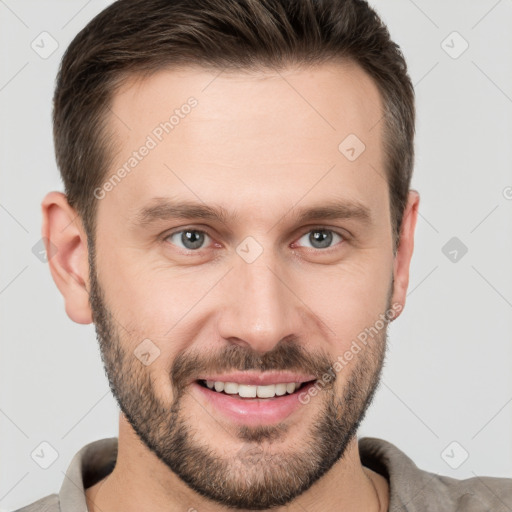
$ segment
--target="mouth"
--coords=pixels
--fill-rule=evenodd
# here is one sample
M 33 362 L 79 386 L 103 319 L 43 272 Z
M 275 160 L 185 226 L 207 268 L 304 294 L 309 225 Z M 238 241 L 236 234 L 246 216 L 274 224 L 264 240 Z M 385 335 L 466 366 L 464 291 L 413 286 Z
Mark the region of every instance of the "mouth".
M 255 385 L 241 384 L 233 382 L 216 381 L 210 380 L 200 379 L 196 381 L 198 385 L 211 391 L 218 394 L 227 395 L 232 398 L 241 400 L 264 401 L 286 397 L 290 395 L 297 395 L 315 383 L 315 379 L 303 382 L 287 382 L 265 385 Z
M 301 400 L 301 395 L 307 392 L 310 387 L 314 386 L 316 380 L 295 383 L 295 382 L 260 385 L 250 385 L 231 382 L 211 381 L 200 379 L 193 382 L 192 389 L 205 408 L 215 416 L 219 415 L 226 419 L 232 424 L 250 426 L 275 425 L 299 414 L 303 417 L 310 410 Z

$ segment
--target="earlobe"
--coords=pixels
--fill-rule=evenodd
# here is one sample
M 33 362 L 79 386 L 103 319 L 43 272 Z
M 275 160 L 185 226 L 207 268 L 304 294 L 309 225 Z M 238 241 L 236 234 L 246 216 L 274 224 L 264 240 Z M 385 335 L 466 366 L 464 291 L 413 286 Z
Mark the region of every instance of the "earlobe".
M 59 192 L 52 192 L 46 195 L 42 203 L 42 214 L 43 218 L 42 235 L 45 242 L 51 274 L 57 286 L 64 298 L 66 311 L 71 320 L 81 324 L 88 324 L 92 322 L 92 315 L 89 303 L 89 274 L 87 238 L 79 217 L 76 212 L 69 204 L 65 195 Z
M 414 247 L 414 235 L 418 213 L 420 197 L 418 192 L 414 190 L 410 190 L 406 207 L 404 212 L 400 234 L 400 240 L 394 260 L 394 287 L 393 291 L 392 304 L 397 304 L 401 305 L 400 312 L 402 312 L 405 305 L 409 279 L 410 264 Z

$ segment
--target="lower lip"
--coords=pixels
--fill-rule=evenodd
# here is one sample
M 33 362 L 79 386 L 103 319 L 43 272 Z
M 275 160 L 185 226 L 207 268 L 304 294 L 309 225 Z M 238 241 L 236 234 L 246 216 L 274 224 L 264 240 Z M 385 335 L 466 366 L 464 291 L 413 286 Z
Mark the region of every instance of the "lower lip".
M 195 382 L 191 386 L 211 403 L 214 407 L 237 424 L 250 425 L 256 425 L 278 423 L 284 420 L 303 405 L 299 400 L 299 396 L 308 391 L 309 387 L 313 386 L 314 382 L 308 383 L 292 394 L 263 399 L 259 398 L 242 398 L 237 395 L 231 395 L 220 392 L 213 391 Z

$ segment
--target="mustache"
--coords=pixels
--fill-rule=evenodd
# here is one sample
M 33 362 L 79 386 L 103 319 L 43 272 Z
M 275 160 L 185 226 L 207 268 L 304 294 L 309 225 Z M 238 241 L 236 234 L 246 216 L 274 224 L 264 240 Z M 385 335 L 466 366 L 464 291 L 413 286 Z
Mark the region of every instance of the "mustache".
M 327 354 L 321 350 L 310 354 L 301 344 L 288 341 L 280 341 L 273 350 L 260 354 L 247 347 L 232 344 L 227 345 L 216 352 L 197 351 L 190 353 L 184 351 L 177 355 L 171 367 L 171 382 L 180 394 L 188 384 L 197 379 L 200 374 L 217 373 L 224 373 L 232 371 L 240 371 L 257 370 L 262 372 L 269 371 L 293 371 L 315 375 L 318 380 L 327 373 L 332 373 L 332 363 Z

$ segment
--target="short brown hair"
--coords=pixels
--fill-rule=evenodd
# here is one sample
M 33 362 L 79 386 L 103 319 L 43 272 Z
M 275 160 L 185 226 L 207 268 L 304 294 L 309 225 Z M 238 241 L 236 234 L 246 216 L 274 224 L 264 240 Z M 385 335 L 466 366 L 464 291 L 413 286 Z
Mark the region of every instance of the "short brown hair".
M 100 13 L 75 37 L 64 55 L 57 79 L 53 115 L 56 158 L 63 179 L 68 200 L 81 217 L 89 239 L 94 241 L 96 200 L 93 190 L 101 184 L 114 158 L 113 136 L 105 130 L 114 91 L 127 79 L 135 74 L 149 74 L 174 65 L 199 65 L 211 70 L 232 69 L 280 68 L 290 64 L 312 65 L 335 59 L 349 59 L 358 64 L 376 83 L 383 99 L 385 165 L 389 188 L 393 234 L 397 245 L 413 169 L 414 151 L 413 145 L 415 118 L 414 93 L 403 55 L 376 12 L 364 0 L 118 0 Z

